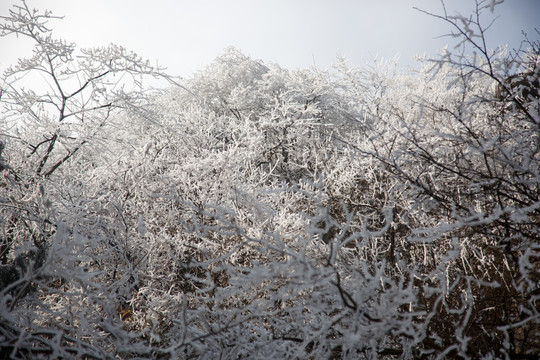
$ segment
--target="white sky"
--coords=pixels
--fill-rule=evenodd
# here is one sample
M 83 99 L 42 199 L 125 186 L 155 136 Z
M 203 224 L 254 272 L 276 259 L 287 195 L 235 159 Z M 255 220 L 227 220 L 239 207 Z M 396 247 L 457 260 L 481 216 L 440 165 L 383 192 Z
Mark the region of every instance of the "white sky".
M 168 72 L 173 75 L 189 76 L 219 55 L 226 47 L 232 45 L 253 58 L 275 63 L 290 69 L 313 66 L 325 69 L 333 63 L 339 53 L 354 64 L 362 64 L 376 57 L 400 57 L 399 65 L 411 65 L 413 56 L 424 54 L 433 55 L 446 44 L 454 44 L 450 38 L 435 38 L 450 31 L 449 25 L 413 9 L 414 6 L 433 12 L 441 13 L 441 2 L 437 0 L 43 0 L 28 0 L 29 7 L 52 10 L 55 15 L 65 15 L 64 19 L 52 23 L 56 36 L 74 42 L 81 47 L 97 46 L 116 43 L 168 68 Z M 540 32 L 540 0 L 507 0 L 503 5 L 496 7 L 494 15 L 500 17 L 487 35 L 490 45 L 507 44 L 511 47 L 518 47 L 522 39 L 521 30 L 526 31 L 532 41 L 540 37 L 534 30 L 535 26 Z M 24 54 L 21 49 L 29 44 L 14 38 L 8 39 L 0 38 L 0 69 L 4 68 Z M 451 15 L 457 11 L 468 15 L 474 0 L 447 0 L 447 10 Z M 19 4 L 18 0 L 0 0 L 0 14 L 5 15 L 12 4 Z M 494 16 L 486 11 L 485 24 Z

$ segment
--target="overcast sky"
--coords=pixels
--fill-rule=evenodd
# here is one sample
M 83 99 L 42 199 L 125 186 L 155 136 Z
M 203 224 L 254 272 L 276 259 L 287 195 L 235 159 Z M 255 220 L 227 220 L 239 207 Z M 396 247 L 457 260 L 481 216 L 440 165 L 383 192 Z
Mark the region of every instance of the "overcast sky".
M 354 64 L 362 64 L 376 57 L 399 57 L 399 64 L 404 66 L 412 64 L 414 55 L 434 54 L 447 43 L 452 46 L 453 40 L 449 38 L 436 38 L 452 30 L 448 24 L 412 9 L 416 7 L 440 14 L 442 9 L 440 0 L 40 0 L 28 0 L 30 7 L 51 9 L 55 15 L 64 15 L 65 19 L 52 22 L 56 36 L 74 42 L 81 47 L 98 46 L 116 43 L 166 67 L 172 75 L 188 76 L 210 62 L 228 46 L 232 45 L 253 58 L 275 63 L 290 69 L 314 66 L 325 69 L 333 63 L 339 53 Z M 495 16 L 500 16 L 487 35 L 491 47 L 502 43 L 516 48 L 522 39 L 522 29 L 533 40 L 540 37 L 534 29 L 540 30 L 540 0 L 506 0 L 505 4 L 497 6 L 493 15 L 486 11 L 485 25 Z M 0 69 L 4 68 L 20 56 L 24 41 L 0 39 Z M 446 0 L 448 14 L 469 14 L 475 0 Z M 5 15 L 12 4 L 20 3 L 15 0 L 0 0 L 0 14 Z

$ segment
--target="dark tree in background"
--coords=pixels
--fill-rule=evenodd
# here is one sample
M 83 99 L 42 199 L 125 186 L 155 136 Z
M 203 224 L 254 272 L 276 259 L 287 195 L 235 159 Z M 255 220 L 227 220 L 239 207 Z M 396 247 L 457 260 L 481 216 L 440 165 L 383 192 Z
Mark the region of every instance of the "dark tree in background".
M 540 352 L 539 300 L 540 266 L 540 149 L 539 42 L 526 37 L 520 50 L 487 49 L 481 13 L 493 9 L 495 2 L 477 1 L 472 16 L 428 14 L 448 23 L 459 44 L 457 50 L 420 63 L 418 72 L 403 73 L 391 61 L 353 69 L 342 59 L 329 71 L 311 69 L 291 71 L 251 59 L 231 47 L 202 71 L 180 83 L 119 46 L 86 50 L 53 38 L 47 24 L 54 16 L 29 9 L 24 1 L 0 22 L 1 35 L 28 36 L 36 45 L 31 59 L 21 60 L 2 75 L 0 87 L 0 358 L 182 358 L 443 359 L 534 359 Z M 146 91 L 142 81 L 149 76 L 167 79 L 174 86 L 160 91 Z

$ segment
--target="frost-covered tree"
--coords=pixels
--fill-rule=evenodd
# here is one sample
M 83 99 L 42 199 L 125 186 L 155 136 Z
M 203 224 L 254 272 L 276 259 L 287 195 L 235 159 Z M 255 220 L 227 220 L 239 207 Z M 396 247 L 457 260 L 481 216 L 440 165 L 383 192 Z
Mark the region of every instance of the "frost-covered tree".
M 139 86 L 139 75 L 165 75 L 117 47 L 87 53 L 86 62 L 70 55 L 76 48 L 52 41 L 43 21 L 49 18 L 22 6 L 3 19 L 2 31 L 31 31 L 38 45 L 30 71 L 46 71 L 51 87 L 36 96 L 17 87 L 16 67 L 4 74 L 2 92 L 2 146 L 0 150 L 2 231 L 0 305 L 0 340 L 2 355 L 18 358 L 330 358 L 534 358 L 538 353 L 538 208 L 538 99 L 534 87 L 539 44 L 531 40 L 529 49 L 509 53 L 485 49 L 480 13 L 495 4 L 479 1 L 473 17 L 441 15 L 480 56 L 445 53 L 413 73 L 403 73 L 391 62 L 355 69 L 342 60 L 331 70 L 308 69 L 291 71 L 250 58 L 231 47 L 199 73 L 160 93 L 146 93 Z M 122 86 L 106 79 L 115 73 L 135 75 Z
M 96 169 L 100 167 L 99 151 L 110 151 L 108 134 L 114 133 L 110 121 L 117 113 L 139 108 L 147 96 L 141 82 L 147 76 L 167 78 L 160 69 L 151 66 L 136 55 L 114 45 L 104 48 L 78 50 L 73 44 L 54 38 L 48 22 L 57 18 L 50 13 L 32 9 L 23 1 L 4 16 L 0 17 L 0 35 L 26 38 L 34 47 L 31 57 L 22 59 L 4 71 L 0 79 L 0 157 L 1 161 L 0 200 L 0 325 L 1 357 L 24 358 L 40 356 L 54 358 L 87 357 L 108 358 L 110 336 L 116 320 L 114 286 L 115 274 L 109 282 L 103 271 L 114 271 L 112 263 L 119 263 L 126 254 L 118 252 L 123 212 L 112 199 L 114 194 L 97 190 Z M 103 270 L 102 263 L 109 265 Z M 103 331 L 109 335 L 98 335 Z
M 390 174 L 402 183 L 411 205 L 406 215 L 410 232 L 406 244 L 423 250 L 424 254 L 415 261 L 424 265 L 417 282 L 420 290 L 416 297 L 422 303 L 417 308 L 430 314 L 426 322 L 428 333 L 422 345 L 439 354 L 467 357 L 485 356 L 515 358 L 529 358 L 538 354 L 538 267 L 538 240 L 539 174 L 538 141 L 539 131 L 537 74 L 538 42 L 525 42 L 528 48 L 509 54 L 502 49 L 490 50 L 485 47 L 484 29 L 480 22 L 480 13 L 493 4 L 479 1 L 473 17 L 443 15 L 437 16 L 449 23 L 466 46 L 474 48 L 476 55 L 443 53 L 442 58 L 430 61 L 430 81 L 402 86 L 398 92 L 409 94 L 400 98 L 401 106 L 392 105 L 382 111 L 389 119 L 377 130 L 372 149 L 363 150 L 383 163 Z M 524 68 L 527 80 L 514 87 L 506 81 L 509 71 L 522 72 Z M 509 96 L 500 97 L 501 87 Z

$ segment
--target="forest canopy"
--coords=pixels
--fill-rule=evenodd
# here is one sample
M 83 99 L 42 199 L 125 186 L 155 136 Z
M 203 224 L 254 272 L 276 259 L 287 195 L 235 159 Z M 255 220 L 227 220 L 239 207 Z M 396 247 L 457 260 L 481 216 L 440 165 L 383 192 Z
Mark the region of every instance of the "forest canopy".
M 520 49 L 487 49 L 481 13 L 492 10 L 496 2 L 479 0 L 471 17 L 430 14 L 449 24 L 455 36 L 473 55 L 456 48 L 420 62 L 418 70 L 405 72 L 389 61 L 356 68 L 342 58 L 328 71 L 315 68 L 290 70 L 253 59 L 231 47 L 202 70 L 180 81 L 119 45 L 84 50 L 55 36 L 49 24 L 51 12 L 30 9 L 23 0 L 0 18 L 0 35 L 28 38 L 35 44 L 31 57 L 19 60 L 0 77 L 0 358 L 27 359 L 242 359 L 246 358 L 373 359 L 535 359 L 540 353 L 539 297 L 540 288 L 540 41 L 526 36 Z M 171 86 L 156 91 L 145 87 L 147 79 L 167 80 Z

